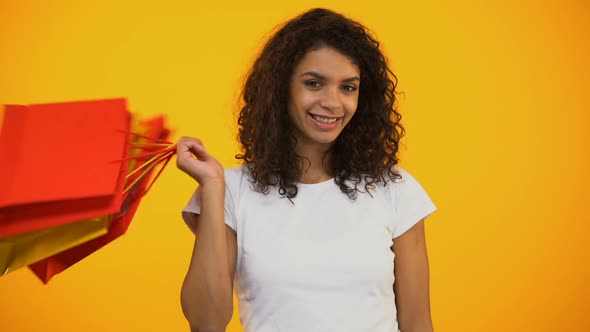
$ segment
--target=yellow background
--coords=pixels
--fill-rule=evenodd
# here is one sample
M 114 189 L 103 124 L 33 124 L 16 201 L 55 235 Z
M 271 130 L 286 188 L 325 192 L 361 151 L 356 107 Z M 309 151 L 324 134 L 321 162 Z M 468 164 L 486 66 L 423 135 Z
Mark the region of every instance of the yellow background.
M 589 81 L 590 4 L 584 1 L 382 1 L 309 1 L 283 2 L 268 1 L 210 2 L 169 0 L 157 4 L 147 1 L 0 1 L 0 103 L 23 104 L 127 96 L 134 111 L 146 116 L 166 113 L 177 135 L 199 136 L 225 166 L 233 166 L 236 149 L 233 112 L 239 85 L 260 44 L 275 25 L 313 6 L 325 6 L 340 11 L 368 25 L 381 41 L 405 94 L 399 102 L 407 131 L 401 164 L 422 183 L 440 209 L 426 223 L 431 266 L 432 313 L 436 331 L 590 331 L 589 296 L 588 210 L 582 207 L 589 197 L 589 104 L 586 98 Z M 172 164 L 143 202 L 127 234 L 61 274 L 45 286 L 26 268 L 0 278 L 0 331 L 189 331 L 180 309 L 179 292 L 190 258 L 194 238 L 180 219 L 180 212 L 196 185 Z M 68 142 L 42 141 L 31 150 L 57 147 Z M 236 310 L 229 331 L 240 331 Z

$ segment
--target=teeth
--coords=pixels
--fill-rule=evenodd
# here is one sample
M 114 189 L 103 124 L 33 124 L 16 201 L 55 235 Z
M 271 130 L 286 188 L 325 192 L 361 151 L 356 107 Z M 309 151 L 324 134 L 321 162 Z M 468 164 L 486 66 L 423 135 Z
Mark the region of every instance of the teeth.
M 323 123 L 332 123 L 336 121 L 338 119 L 334 118 L 331 119 L 327 118 L 326 118 L 311 114 L 312 117 L 316 120 Z

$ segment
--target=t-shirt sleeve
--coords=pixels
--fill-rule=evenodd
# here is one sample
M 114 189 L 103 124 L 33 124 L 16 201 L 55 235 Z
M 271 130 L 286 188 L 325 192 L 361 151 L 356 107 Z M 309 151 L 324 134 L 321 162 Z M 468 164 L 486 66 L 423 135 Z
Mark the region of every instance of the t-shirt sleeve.
M 395 179 L 393 196 L 394 198 L 394 216 L 395 224 L 392 236 L 395 238 L 403 234 L 422 219 L 427 217 L 437 210 L 437 208 L 425 190 L 421 185 L 410 173 L 403 169 L 396 168 L 402 177 L 401 179 Z
M 198 187 L 193 193 L 185 207 L 182 211 L 182 217 L 184 221 L 191 231 L 195 233 L 195 225 L 193 225 L 191 221 L 192 219 L 190 215 L 193 214 L 200 214 L 201 210 L 201 187 Z M 235 231 L 236 231 L 236 222 L 234 214 L 234 201 L 230 187 L 230 181 L 228 181 L 228 176 L 226 172 L 226 186 L 224 206 L 224 215 L 225 223 Z

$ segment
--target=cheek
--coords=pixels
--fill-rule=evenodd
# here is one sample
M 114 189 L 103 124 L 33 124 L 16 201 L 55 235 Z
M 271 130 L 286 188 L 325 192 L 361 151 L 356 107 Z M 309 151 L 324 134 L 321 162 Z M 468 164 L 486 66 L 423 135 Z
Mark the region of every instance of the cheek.
M 296 105 L 298 112 L 302 113 L 306 113 L 316 102 L 317 104 L 317 95 L 309 91 L 300 91 L 294 95 L 297 97 L 294 100 L 294 104 Z
M 290 122 L 292 124 L 296 122 L 296 117 L 294 109 L 294 105 L 290 104 L 289 103 L 287 111 Z
M 297 98 L 297 94 L 293 91 L 290 91 L 290 95 L 288 101 L 287 108 L 287 112 L 291 121 L 293 121 L 296 111 L 298 107 L 296 102 L 298 97 Z
M 349 118 L 353 116 L 356 112 L 358 107 L 358 98 L 352 98 L 348 100 L 346 100 L 345 107 L 346 110 L 348 114 Z
M 298 112 L 301 107 L 300 102 L 301 104 L 301 96 L 299 92 L 295 89 L 290 90 L 290 95 L 288 107 L 288 111 L 291 118 L 293 118 Z

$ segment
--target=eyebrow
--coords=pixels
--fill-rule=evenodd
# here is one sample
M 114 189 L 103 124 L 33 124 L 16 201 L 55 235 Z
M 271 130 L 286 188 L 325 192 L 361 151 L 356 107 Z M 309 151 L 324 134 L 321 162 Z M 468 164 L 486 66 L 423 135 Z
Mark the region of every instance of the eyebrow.
M 321 80 L 327 80 L 327 78 L 323 75 L 320 74 L 316 72 L 310 71 L 311 72 L 306 72 L 300 75 L 301 76 L 311 76 Z M 349 83 L 355 81 L 360 81 L 360 79 L 358 76 L 354 76 L 343 80 L 343 82 Z

